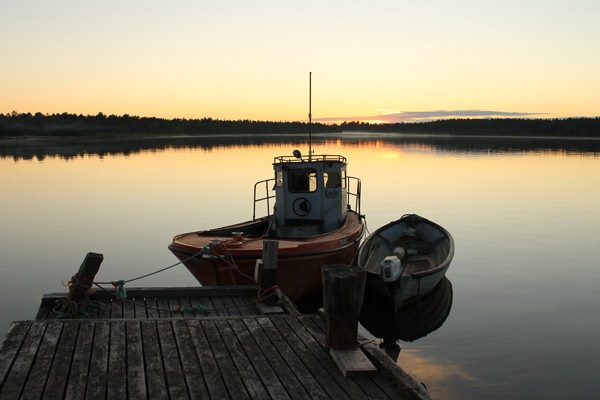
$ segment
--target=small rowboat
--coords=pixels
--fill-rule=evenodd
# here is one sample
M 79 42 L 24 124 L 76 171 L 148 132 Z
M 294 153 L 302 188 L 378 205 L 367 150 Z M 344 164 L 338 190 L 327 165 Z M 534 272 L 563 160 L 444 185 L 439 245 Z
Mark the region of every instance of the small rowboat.
M 415 214 L 409 214 L 378 229 L 370 235 L 360 247 L 355 260 L 355 264 L 366 269 L 367 273 L 365 295 L 375 296 L 379 298 L 380 304 L 389 307 L 395 312 L 405 303 L 412 298 L 429 293 L 445 275 L 454 255 L 454 240 L 447 230 L 435 223 Z

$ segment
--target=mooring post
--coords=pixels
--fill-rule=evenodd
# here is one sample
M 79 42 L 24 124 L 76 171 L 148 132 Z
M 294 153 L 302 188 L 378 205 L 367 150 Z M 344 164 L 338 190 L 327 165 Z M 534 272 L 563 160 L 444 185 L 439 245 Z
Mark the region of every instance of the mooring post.
M 344 264 L 335 264 L 322 266 L 324 312 L 326 317 L 326 348 L 345 349 L 355 348 L 357 344 L 358 320 L 363 301 L 366 272 L 363 268 Z
M 326 319 L 326 346 L 329 350 L 330 355 L 342 373 L 346 377 L 375 373 L 377 368 L 357 345 L 358 323 L 363 300 L 366 277 L 366 271 L 360 267 L 342 264 L 322 266 L 324 308 Z
M 278 250 L 279 241 L 274 240 L 263 240 L 263 252 L 261 262 L 257 262 L 256 278 L 258 286 L 258 294 L 260 298 L 264 297 L 263 302 L 270 305 L 277 304 L 279 299 L 276 294 L 277 276 Z
M 69 294 L 69 300 L 77 302 L 85 298 L 87 292 L 91 286 L 103 260 L 103 254 L 97 253 L 89 252 L 85 257 L 76 275 L 73 276 L 72 281 L 72 289 Z

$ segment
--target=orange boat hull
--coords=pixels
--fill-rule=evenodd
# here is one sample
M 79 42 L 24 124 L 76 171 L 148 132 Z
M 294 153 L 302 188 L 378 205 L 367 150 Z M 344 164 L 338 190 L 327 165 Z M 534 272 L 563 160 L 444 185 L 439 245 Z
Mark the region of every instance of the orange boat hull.
M 329 233 L 308 238 L 294 239 L 259 236 L 255 237 L 228 235 L 223 234 L 255 225 L 254 221 L 215 230 L 189 233 L 175 236 L 169 248 L 183 263 L 197 280 L 204 286 L 223 286 L 256 285 L 254 274 L 256 260 L 262 258 L 263 240 L 278 240 L 277 284 L 284 294 L 290 298 L 303 312 L 313 312 L 322 306 L 322 282 L 321 269 L 323 265 L 334 264 L 350 264 L 358 248 L 364 232 L 364 226 L 360 217 L 355 212 L 349 212 L 346 222 L 340 229 Z

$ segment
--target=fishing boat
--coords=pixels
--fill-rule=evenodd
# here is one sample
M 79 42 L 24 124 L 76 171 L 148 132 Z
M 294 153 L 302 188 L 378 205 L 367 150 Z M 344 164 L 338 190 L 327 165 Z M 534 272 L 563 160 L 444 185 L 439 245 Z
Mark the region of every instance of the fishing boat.
M 303 156 L 296 150 L 292 156 L 276 156 L 273 163 L 275 177 L 257 182 L 254 187 L 254 214 L 252 220 L 224 227 L 175 235 L 169 248 L 183 263 L 198 281 L 204 286 L 257 285 L 254 277 L 257 259 L 261 259 L 264 240 L 276 240 L 278 244 L 276 283 L 283 292 L 302 309 L 316 309 L 322 304 L 322 290 L 321 267 L 328 264 L 350 264 L 357 250 L 364 231 L 364 217 L 360 215 L 360 179 L 346 175 L 347 162 L 345 157 L 338 155 L 315 155 Z M 274 200 L 273 214 L 255 218 L 257 205 L 262 202 L 269 204 Z
M 359 178 L 347 175 L 347 160 L 344 156 L 327 154 L 315 155 L 312 149 L 311 114 L 309 94 L 309 146 L 308 155 L 302 155 L 299 150 L 294 150 L 292 154 L 275 157 L 272 164 L 274 177 L 256 182 L 254 186 L 254 209 L 252 220 L 227 226 L 176 235 L 168 247 L 203 286 L 223 286 L 256 285 L 257 260 L 262 258 L 265 240 L 277 241 L 277 259 L 276 284 L 282 292 L 294 302 L 301 311 L 315 311 L 322 306 L 322 279 L 321 266 L 329 264 L 351 264 L 364 233 L 364 217 L 360 213 L 361 182 Z M 257 206 L 266 205 L 265 216 L 257 217 Z
M 415 214 L 408 214 L 395 221 L 389 223 L 373 232 L 360 247 L 354 264 L 366 269 L 367 273 L 365 288 L 365 296 L 375 296 L 382 307 L 388 306 L 394 313 L 405 303 L 416 297 L 429 293 L 440 281 L 444 276 L 451 263 L 454 253 L 454 240 L 448 231 L 436 223 Z

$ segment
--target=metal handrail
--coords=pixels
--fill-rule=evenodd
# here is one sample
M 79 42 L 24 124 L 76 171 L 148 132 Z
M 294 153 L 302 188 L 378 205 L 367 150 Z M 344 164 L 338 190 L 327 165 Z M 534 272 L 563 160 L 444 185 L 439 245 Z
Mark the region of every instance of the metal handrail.
M 257 219 L 256 218 L 256 211 L 257 203 L 264 201 L 266 202 L 266 215 L 269 215 L 271 211 L 270 203 L 270 199 L 275 198 L 275 194 L 270 194 L 269 192 L 270 182 L 274 183 L 275 179 L 273 178 L 268 179 L 256 182 L 254 186 L 254 193 L 253 216 L 253 220 Z M 264 182 L 265 196 L 257 198 L 257 187 Z
M 302 156 L 298 157 L 289 155 L 281 156 L 276 156 L 274 159 L 274 163 L 294 162 L 298 162 L 300 161 L 304 162 L 327 161 L 336 161 L 346 163 L 346 157 L 339 155 L 327 155 L 326 154 L 322 155 Z
M 348 198 L 347 199 L 349 205 L 353 196 L 354 199 L 354 209 L 360 216 L 361 200 L 361 181 L 359 178 L 351 176 L 347 176 L 347 194 Z M 355 188 L 353 192 L 352 188 L 352 182 Z
M 256 214 L 257 204 L 260 202 L 266 202 L 266 215 L 270 215 L 271 211 L 271 202 L 270 200 L 275 198 L 275 194 L 269 192 L 273 192 L 273 186 L 275 183 L 275 178 L 269 178 L 271 179 L 262 180 L 255 183 L 254 188 L 253 219 L 254 221 L 256 218 Z M 361 200 L 361 181 L 359 178 L 351 176 L 347 176 L 347 202 L 350 206 L 352 199 L 354 200 L 354 209 L 360 216 Z M 258 191 L 263 189 L 258 187 L 264 184 L 264 196 L 258 197 L 257 196 Z

